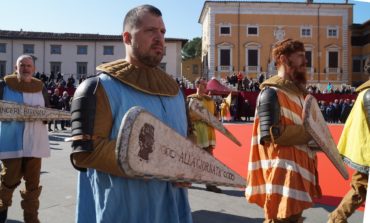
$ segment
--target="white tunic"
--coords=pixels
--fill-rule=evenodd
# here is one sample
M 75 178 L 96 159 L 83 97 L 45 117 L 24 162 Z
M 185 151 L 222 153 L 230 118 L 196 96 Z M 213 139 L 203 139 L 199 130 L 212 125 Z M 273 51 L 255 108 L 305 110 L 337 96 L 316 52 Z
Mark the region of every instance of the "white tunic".
M 41 121 L 34 121 L 32 122 L 25 122 L 25 126 L 23 136 L 23 141 L 24 145 L 23 152 L 23 157 L 49 157 L 50 155 L 48 133 L 46 125 Z M 30 105 L 34 105 L 44 106 L 44 99 L 42 93 L 38 92 L 39 93 L 23 93 L 24 103 Z

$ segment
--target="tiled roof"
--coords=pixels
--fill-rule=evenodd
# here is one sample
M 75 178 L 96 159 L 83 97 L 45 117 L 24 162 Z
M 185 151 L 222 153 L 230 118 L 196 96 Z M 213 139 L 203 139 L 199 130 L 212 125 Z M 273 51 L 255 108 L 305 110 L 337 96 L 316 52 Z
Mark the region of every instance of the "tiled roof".
M 22 31 L 24 30 L 18 31 L 0 30 L 0 39 L 17 39 L 40 40 L 52 40 L 75 41 L 117 41 L 122 42 L 122 35 L 106 35 L 96 34 L 74 33 L 58 33 L 44 32 Z M 183 46 L 187 41 L 187 39 L 173 38 L 166 38 L 165 40 L 166 42 L 181 41 Z
M 19 39 L 42 40 L 72 40 L 74 41 L 79 40 L 108 41 L 106 40 L 113 41 L 121 41 L 122 37 L 119 35 L 107 35 L 93 34 L 71 33 L 60 33 L 42 32 L 22 31 L 24 30 L 18 31 L 0 30 L 0 38 L 11 39 Z

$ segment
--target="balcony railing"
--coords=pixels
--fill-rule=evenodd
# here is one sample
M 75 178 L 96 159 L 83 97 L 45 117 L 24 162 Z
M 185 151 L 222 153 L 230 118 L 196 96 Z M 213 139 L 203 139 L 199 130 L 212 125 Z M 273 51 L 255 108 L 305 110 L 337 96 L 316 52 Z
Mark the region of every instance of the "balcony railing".
M 258 66 L 248 66 L 247 69 L 248 71 L 253 72 L 257 72 L 258 70 Z
M 255 73 L 260 72 L 261 68 L 260 70 L 260 66 L 246 66 L 246 72 L 249 73 Z
M 340 73 L 340 68 L 339 67 L 337 68 L 333 68 L 327 67 L 326 69 L 327 73 Z
M 310 74 L 314 73 L 314 68 L 312 67 L 307 67 L 306 70 L 307 73 Z
M 218 71 L 222 71 L 220 72 L 225 71 L 232 71 L 232 66 L 218 66 Z

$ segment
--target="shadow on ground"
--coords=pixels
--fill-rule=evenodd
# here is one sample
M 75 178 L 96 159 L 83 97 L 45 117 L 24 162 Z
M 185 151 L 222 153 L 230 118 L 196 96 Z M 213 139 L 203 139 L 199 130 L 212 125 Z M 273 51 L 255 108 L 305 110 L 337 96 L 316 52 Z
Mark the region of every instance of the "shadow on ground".
M 251 218 L 233 215 L 224 213 L 205 210 L 199 210 L 201 211 L 196 211 L 192 213 L 193 221 L 195 223 L 246 223 L 262 223 L 264 219 L 258 218 Z
M 23 223 L 23 221 L 14 220 L 8 219 L 7 218 L 6 223 Z
M 328 211 L 331 212 L 338 206 L 343 198 L 344 197 L 332 196 L 323 195 L 320 199 L 316 199 L 314 200 L 315 204 L 316 207 L 320 207 L 323 208 Z M 359 210 L 363 209 L 365 206 L 365 204 L 362 204 Z
M 52 141 L 63 141 L 64 143 L 64 141 L 66 137 L 67 136 L 61 135 L 49 135 L 49 140 Z
M 50 149 L 55 150 L 64 150 L 60 148 L 50 147 Z
M 240 190 L 228 190 L 222 189 L 222 194 L 228 195 L 229 196 L 240 197 L 244 197 L 244 191 Z M 195 185 L 191 186 L 191 189 L 201 190 L 206 191 L 205 185 L 204 187 L 200 186 L 193 186 Z M 214 192 L 209 192 L 212 193 Z

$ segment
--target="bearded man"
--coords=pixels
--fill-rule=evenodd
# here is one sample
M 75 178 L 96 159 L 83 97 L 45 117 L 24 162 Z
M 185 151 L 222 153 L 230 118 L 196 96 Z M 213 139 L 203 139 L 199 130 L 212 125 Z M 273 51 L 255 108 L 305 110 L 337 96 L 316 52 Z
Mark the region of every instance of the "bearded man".
M 42 158 L 50 156 L 49 138 L 45 124 L 41 121 L 29 121 L 25 122 L 13 120 L 14 121 L 0 121 L 0 157 L 1 161 L 4 165 L 5 173 L 1 174 L 0 195 L 0 223 L 6 222 L 8 210 L 12 203 L 12 198 L 14 191 L 21 183 L 22 179 L 25 181 L 25 189 L 20 191 L 22 199 L 21 206 L 23 210 L 24 222 L 29 223 L 39 223 L 38 211 L 40 204 L 39 198 L 42 190 L 40 183 L 40 177 Z M 5 76 L 4 80 L 0 80 L 0 99 L 13 102 L 35 106 L 47 107 L 49 104 L 48 94 L 43 82 L 33 77 L 36 69 L 34 59 L 31 55 L 20 55 L 16 62 L 16 70 L 13 74 Z
M 302 222 L 302 212 L 313 205 L 313 198 L 321 196 L 321 192 L 318 181 L 316 152 L 309 147 L 308 143 L 312 138 L 303 126 L 302 116 L 304 100 L 307 93 L 305 88 L 306 82 L 306 63 L 304 43 L 290 39 L 276 43 L 272 55 L 278 69 L 278 74 L 268 79 L 261 84 L 261 92 L 258 98 L 253 129 L 253 135 L 248 168 L 247 185 L 245 194 L 248 201 L 264 208 L 265 223 L 296 222 Z
M 187 133 L 187 121 L 184 97 L 175 80 L 158 67 L 163 57 L 165 40 L 164 35 L 166 31 L 162 18 L 160 10 L 150 5 L 142 5 L 130 10 L 124 20 L 124 28 L 122 36 L 126 49 L 126 58 L 101 65 L 96 69 L 101 71 L 97 77 L 86 79 L 78 88 L 73 98 L 71 111 L 72 115 L 72 142 L 73 151 L 71 155 L 72 164 L 82 171 L 79 175 L 76 222 L 125 222 L 156 223 L 168 222 L 179 223 L 192 223 L 192 218 L 186 190 L 182 185 L 160 180 L 149 180 L 127 177 L 118 165 L 115 149 L 120 125 L 123 117 L 128 110 L 135 106 L 141 106 L 184 137 Z M 153 130 L 149 128 L 143 132 L 145 140 L 142 146 L 144 151 L 140 155 L 145 160 L 151 151 Z
M 192 133 L 196 139 L 196 144 L 201 148 L 207 152 L 212 155 L 216 144 L 215 129 L 203 121 L 195 114 L 189 108 L 190 120 L 191 118 L 192 128 L 193 132 Z M 190 105 L 192 100 L 196 100 L 200 102 L 209 112 L 215 116 L 217 115 L 216 110 L 216 106 L 214 100 L 210 96 L 206 94 L 207 81 L 203 78 L 200 77 L 195 80 L 195 83 L 197 91 L 196 93 L 188 96 L 187 99 Z M 222 190 L 214 185 L 206 184 L 206 190 L 211 191 L 217 193 L 222 193 Z

